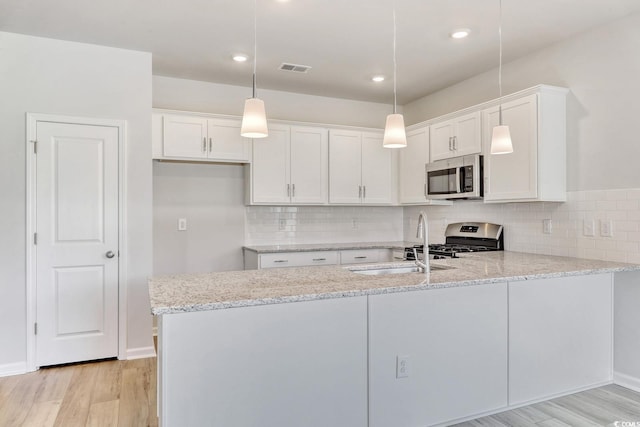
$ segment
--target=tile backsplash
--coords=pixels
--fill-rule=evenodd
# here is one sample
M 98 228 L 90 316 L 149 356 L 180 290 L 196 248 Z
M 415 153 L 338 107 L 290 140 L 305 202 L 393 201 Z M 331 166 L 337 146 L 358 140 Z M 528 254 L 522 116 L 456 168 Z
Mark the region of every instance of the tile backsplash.
M 316 206 L 276 207 L 268 206 L 248 206 L 245 211 L 246 217 L 245 244 L 250 245 L 295 244 L 390 241 L 398 241 L 403 239 L 403 207 L 362 207 Z
M 443 243 L 446 225 L 453 222 L 478 221 L 499 223 L 505 225 L 505 249 L 514 251 L 636 263 L 640 263 L 640 189 L 577 191 L 567 193 L 568 201 L 563 203 L 532 202 L 528 203 L 487 204 L 480 201 L 457 201 L 451 206 L 393 207 L 346 207 L 332 206 L 286 207 L 250 206 L 245 209 L 246 220 L 245 241 L 247 245 L 258 245 L 370 241 L 417 241 L 415 233 L 419 211 L 426 210 L 429 220 L 430 243 Z M 551 234 L 543 233 L 544 219 L 550 219 L 552 224 Z M 611 237 L 604 236 L 602 226 L 612 224 Z M 593 224 L 593 236 L 585 236 L 585 224 Z
M 567 193 L 568 202 L 560 203 L 535 202 L 529 203 L 485 204 L 480 201 L 458 201 L 451 206 L 408 207 L 404 209 L 404 240 L 414 241 L 418 215 L 420 210 L 426 210 L 429 220 L 430 242 L 435 243 L 443 242 L 446 225 L 453 222 L 474 221 L 492 222 L 503 224 L 505 228 L 505 249 L 514 251 L 635 263 L 640 263 L 640 189 L 617 190 L 577 191 Z M 543 233 L 543 223 L 544 219 L 551 219 L 552 229 L 550 234 Z M 593 236 L 585 236 L 585 224 L 593 224 Z M 605 236 L 601 227 L 612 224 L 611 237 Z

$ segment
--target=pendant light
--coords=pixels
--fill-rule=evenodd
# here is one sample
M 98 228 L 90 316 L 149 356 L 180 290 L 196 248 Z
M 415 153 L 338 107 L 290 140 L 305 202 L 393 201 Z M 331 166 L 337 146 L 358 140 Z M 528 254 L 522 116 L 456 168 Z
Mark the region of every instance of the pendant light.
M 499 125 L 494 127 L 493 130 L 490 151 L 492 155 L 499 154 L 508 154 L 513 152 L 513 147 L 509 127 L 503 124 L 502 115 L 502 0 L 499 0 L 499 74 L 498 78 L 499 92 Z
M 268 136 L 268 130 L 264 102 L 260 99 L 256 97 L 256 79 L 257 57 L 257 11 L 256 0 L 254 0 L 254 50 L 253 67 L 252 98 L 247 99 L 245 102 L 241 128 L 241 136 L 249 138 L 263 138 Z
M 396 112 L 397 106 L 397 95 L 396 76 L 397 72 L 396 49 L 396 17 L 395 6 L 394 4 L 393 15 L 393 79 L 394 99 L 393 114 L 388 115 L 386 119 L 386 123 L 383 140 L 383 147 L 388 148 L 403 148 L 407 146 L 406 134 L 403 115 Z

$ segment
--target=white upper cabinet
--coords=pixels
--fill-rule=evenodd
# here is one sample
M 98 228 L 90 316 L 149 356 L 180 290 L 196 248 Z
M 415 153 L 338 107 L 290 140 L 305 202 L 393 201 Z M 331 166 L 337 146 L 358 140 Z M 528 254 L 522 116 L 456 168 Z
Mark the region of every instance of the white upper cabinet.
M 399 151 L 399 178 L 400 182 L 399 193 L 400 204 L 406 204 L 426 202 L 425 173 L 426 164 L 429 163 L 429 127 L 422 127 L 417 129 L 407 132 L 407 146 Z
M 481 118 L 481 113 L 478 111 L 443 121 L 431 124 L 430 129 L 430 161 L 434 161 L 467 155 L 480 153 L 482 149 Z
M 374 205 L 393 204 L 395 196 L 396 171 L 393 151 L 382 146 L 383 132 L 363 132 L 347 130 L 331 129 L 329 139 L 329 163 L 330 167 L 329 182 L 330 204 L 370 204 Z
M 509 154 L 490 155 L 490 146 L 493 127 L 499 123 L 499 109 L 497 105 L 483 111 L 484 133 L 484 197 L 486 202 L 553 201 L 566 201 L 566 89 L 542 86 L 535 92 L 515 98 L 508 98 L 502 105 L 503 123 L 509 126 L 514 152 Z
M 250 179 L 251 185 L 249 189 L 252 204 L 323 204 L 327 203 L 328 148 L 327 129 L 322 128 L 299 126 L 292 126 L 281 124 L 270 124 L 268 137 L 254 140 L 252 145 L 253 151 Z
M 198 115 L 154 114 L 153 121 L 153 157 L 157 159 L 195 160 L 231 162 L 247 162 L 249 158 L 249 140 L 240 136 L 240 130 L 241 120 L 234 118 L 214 118 Z

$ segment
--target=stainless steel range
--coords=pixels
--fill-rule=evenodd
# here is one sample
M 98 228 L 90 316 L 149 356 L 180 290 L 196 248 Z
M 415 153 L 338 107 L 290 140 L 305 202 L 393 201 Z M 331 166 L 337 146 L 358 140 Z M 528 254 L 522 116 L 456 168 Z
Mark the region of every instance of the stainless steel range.
M 504 250 L 504 234 L 502 225 L 489 223 L 467 222 L 462 223 L 453 223 L 448 225 L 445 234 L 445 244 L 429 244 L 429 254 L 431 259 L 453 258 L 457 258 L 459 253 L 493 251 Z M 416 260 L 412 249 L 416 248 L 418 253 L 424 253 L 423 245 L 415 245 L 411 247 L 404 248 L 404 256 L 406 260 Z

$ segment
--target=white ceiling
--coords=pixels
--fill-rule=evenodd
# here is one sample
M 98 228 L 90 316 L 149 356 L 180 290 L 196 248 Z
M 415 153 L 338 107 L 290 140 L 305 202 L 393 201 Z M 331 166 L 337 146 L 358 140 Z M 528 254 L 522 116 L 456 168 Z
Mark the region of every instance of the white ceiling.
M 153 52 L 153 74 L 238 85 L 251 86 L 252 61 L 243 64 L 235 63 L 229 58 L 236 52 L 253 53 L 253 0 L 0 0 L 0 30 L 5 31 Z M 392 12 L 394 0 L 257 0 L 258 38 L 258 87 L 327 96 L 389 103 L 393 101 L 392 80 Z M 398 103 L 403 104 L 495 67 L 498 59 L 498 0 L 395 0 L 398 25 Z M 640 10 L 640 0 L 503 0 L 503 33 L 505 61 L 511 60 L 576 34 Z M 277 70 L 282 61 L 314 67 L 306 75 Z M 466 40 L 450 40 L 448 32 L 457 27 L 471 28 L 473 34 Z M 389 77 L 384 83 L 374 84 L 370 79 L 373 74 L 383 74 Z

